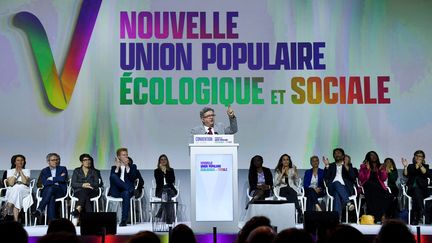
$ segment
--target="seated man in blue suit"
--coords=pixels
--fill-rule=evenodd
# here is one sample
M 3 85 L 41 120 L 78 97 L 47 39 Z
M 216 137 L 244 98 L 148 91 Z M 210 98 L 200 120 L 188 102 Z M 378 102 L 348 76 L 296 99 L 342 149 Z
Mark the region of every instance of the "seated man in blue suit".
M 110 189 L 108 195 L 114 197 L 123 199 L 122 204 L 122 212 L 121 221 L 119 226 L 125 226 L 129 215 L 130 207 L 130 199 L 134 194 L 134 183 L 137 178 L 138 171 L 136 165 L 131 163 L 128 157 L 128 152 L 127 148 L 119 148 L 116 153 L 115 165 L 111 167 L 110 180 Z
M 42 195 L 42 200 L 39 205 L 37 209 L 33 213 L 34 217 L 39 217 L 47 206 L 47 216 L 48 222 L 55 218 L 55 200 L 66 195 L 67 191 L 67 187 L 68 173 L 66 167 L 60 165 L 60 156 L 55 153 L 49 153 L 46 157 L 49 166 L 43 169 L 40 174 L 40 178 L 42 182 L 43 187 L 41 195 Z

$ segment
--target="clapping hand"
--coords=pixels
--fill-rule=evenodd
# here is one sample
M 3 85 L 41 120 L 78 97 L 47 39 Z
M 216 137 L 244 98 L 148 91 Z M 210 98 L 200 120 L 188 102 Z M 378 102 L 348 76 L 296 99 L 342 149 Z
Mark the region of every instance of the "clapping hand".
M 406 159 L 405 158 L 401 158 L 402 165 L 405 167 L 409 166 L 408 165 L 408 163 Z
M 323 157 L 323 162 L 326 167 L 329 165 L 329 162 L 328 157 L 327 159 L 324 155 Z
M 282 169 L 282 175 L 287 175 L 288 173 L 288 166 L 284 166 Z

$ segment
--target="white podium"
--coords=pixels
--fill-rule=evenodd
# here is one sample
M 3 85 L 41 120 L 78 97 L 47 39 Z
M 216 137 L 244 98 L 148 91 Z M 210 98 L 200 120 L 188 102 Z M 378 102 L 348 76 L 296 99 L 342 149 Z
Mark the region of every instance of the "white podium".
M 191 225 L 195 232 L 212 232 L 212 227 L 217 227 L 218 232 L 235 232 L 239 220 L 238 205 L 238 177 L 237 173 L 238 169 L 237 152 L 238 144 L 234 144 L 233 135 L 194 135 L 194 144 L 189 144 L 190 151 L 191 173 Z

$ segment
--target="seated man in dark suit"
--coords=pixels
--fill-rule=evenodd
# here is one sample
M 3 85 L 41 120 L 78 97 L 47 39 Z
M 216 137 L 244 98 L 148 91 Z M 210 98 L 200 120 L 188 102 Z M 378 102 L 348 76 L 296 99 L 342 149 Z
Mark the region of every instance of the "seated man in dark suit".
M 55 200 L 66 195 L 67 191 L 67 187 L 68 173 L 66 167 L 60 165 L 60 156 L 55 153 L 49 153 L 46 157 L 49 166 L 43 169 L 40 174 L 40 178 L 43 186 L 42 193 L 42 200 L 39 205 L 39 206 L 32 214 L 36 217 L 40 217 L 46 206 L 47 208 L 47 216 L 48 222 L 55 218 Z
M 122 205 L 122 212 L 121 221 L 119 226 L 125 226 L 129 215 L 130 207 L 130 199 L 134 194 L 134 183 L 137 178 L 138 171 L 135 164 L 131 164 L 128 155 L 128 150 L 125 148 L 119 148 L 116 153 L 116 157 L 115 164 L 111 169 L 110 180 L 110 189 L 108 195 L 119 198 L 123 198 Z
M 334 208 L 333 210 L 338 212 L 340 218 L 342 215 L 342 207 L 346 205 L 350 211 L 354 210 L 354 205 L 349 202 L 349 196 L 353 194 L 354 189 L 353 187 L 355 180 L 355 176 L 354 171 L 351 164 L 344 163 L 345 155 L 343 148 L 335 148 L 333 151 L 333 156 L 336 161 L 330 164 L 328 158 L 322 158 L 325 165 L 324 174 L 324 179 L 328 188 L 329 192 L 334 198 Z

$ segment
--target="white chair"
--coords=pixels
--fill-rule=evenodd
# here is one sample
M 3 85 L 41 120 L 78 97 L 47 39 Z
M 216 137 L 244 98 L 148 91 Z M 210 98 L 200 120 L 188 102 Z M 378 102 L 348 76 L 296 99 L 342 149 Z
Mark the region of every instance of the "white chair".
M 424 208 L 426 208 L 426 205 L 427 201 L 431 201 L 432 199 L 432 195 L 429 196 L 423 200 Z M 427 178 L 428 186 L 428 190 L 432 188 L 432 186 L 430 184 L 430 178 Z M 423 214 L 423 224 L 425 224 L 425 214 Z
M 142 190 L 141 195 L 137 198 L 134 197 L 136 196 L 132 196 L 131 206 L 134 213 L 135 211 L 136 203 L 138 203 L 139 218 L 141 223 L 143 222 L 143 214 L 142 203 L 142 199 L 144 196 L 144 190 Z M 138 188 L 139 182 L 138 178 L 135 182 L 135 186 L 134 187 L 136 191 Z M 134 223 L 134 225 L 137 221 L 136 222 L 136 217 L 133 217 Z
M 402 192 L 404 197 L 407 199 L 408 203 L 408 225 L 410 225 L 411 214 L 412 206 L 412 197 L 407 194 L 407 188 L 406 184 L 401 184 Z
M 119 203 L 119 202 L 123 203 L 123 199 L 121 197 L 119 198 L 108 195 L 109 193 L 110 186 L 108 186 L 105 191 L 106 205 L 105 211 L 108 212 L 109 204 L 111 202 L 115 202 Z M 132 225 L 135 224 L 136 220 L 135 219 L 135 209 L 134 200 L 135 198 L 132 194 L 132 196 L 130 199 L 130 211 L 131 223 Z M 139 179 L 136 179 L 135 182 L 134 187 L 137 188 L 139 181 Z M 140 212 L 142 212 L 141 203 L 140 205 Z M 119 206 L 119 205 L 120 204 L 116 205 Z
M 75 209 L 76 202 L 78 202 L 78 198 L 74 196 L 74 189 L 70 186 L 68 189 L 68 193 L 70 200 L 70 212 L 73 212 Z M 95 212 L 99 212 L 99 200 L 102 194 L 102 188 L 100 187 L 99 186 L 98 191 L 99 191 L 97 196 L 90 198 L 90 201 L 93 202 Z M 70 215 L 70 220 L 72 220 L 72 215 Z M 99 184 L 100 182 L 101 178 L 100 180 L 99 178 Z
M 0 191 L 0 196 L 4 189 L 5 192 L 4 193 L 5 195 L 0 198 L 0 204 L 2 207 L 2 204 L 6 202 L 6 196 L 5 198 L 6 192 L 10 187 L 9 185 L 8 187 L 6 182 L 7 180 L 6 178 L 4 181 L 5 188 L 1 188 Z M 29 221 L 30 216 L 29 212 L 30 210 L 30 206 L 25 212 L 24 210 L 25 222 L 25 226 L 28 226 L 30 219 Z M 31 179 L 29 185 L 30 194 L 32 193 L 34 185 L 35 185 L 35 179 Z
M 358 225 L 359 219 L 359 212 L 357 202 L 357 194 L 358 196 L 357 190 L 355 184 L 353 187 L 354 190 L 354 194 L 348 197 L 350 198 L 347 198 L 351 201 L 353 201 L 355 209 L 356 217 L 356 222 Z M 346 223 L 348 223 L 348 205 L 346 208 Z
M 4 182 L 4 187 L 2 188 L 0 188 L 0 207 L 4 206 L 3 205 L 3 203 L 6 203 L 6 195 L 7 185 L 6 183 L 7 179 L 5 179 Z
M 360 184 L 358 178 L 356 179 L 357 187 L 361 190 L 357 192 L 359 193 L 358 197 L 358 209 L 359 215 L 360 217 L 360 213 L 362 200 L 365 200 L 364 188 Z M 388 188 L 387 181 L 387 179 L 384 183 L 386 187 L 388 192 L 391 194 L 391 190 L 389 186 Z M 364 212 L 368 211 L 367 210 L 367 206 L 365 202 L 364 209 L 365 207 Z
M 408 225 L 410 225 L 411 221 L 410 222 L 411 217 L 412 203 L 412 197 L 408 195 L 407 191 L 408 191 L 407 185 L 405 184 L 401 184 L 402 192 L 404 197 L 407 199 L 408 203 Z M 432 199 L 432 195 L 423 200 L 424 207 L 425 206 L 426 206 L 427 201 L 431 201 Z M 432 188 L 430 185 L 430 178 L 427 178 L 428 183 L 428 188 Z M 425 216 L 423 213 L 423 224 L 425 224 Z
M 356 223 L 358 223 L 359 219 L 359 212 L 357 204 L 357 190 L 355 186 L 353 186 L 354 192 L 354 194 L 348 197 L 349 201 L 353 201 L 355 209 L 356 217 Z M 327 202 L 328 208 L 327 206 L 327 211 L 333 211 L 333 203 L 334 197 L 331 195 L 330 194 L 327 186 L 325 180 L 324 183 L 325 188 L 327 197 Z M 348 223 L 348 204 L 346 207 L 346 223 Z
M 60 202 L 61 204 L 61 217 L 64 218 L 69 218 L 65 215 L 67 215 L 67 209 L 65 204 L 67 203 L 65 201 L 68 197 L 68 192 L 71 185 L 71 180 L 69 177 L 67 184 L 67 190 L 65 196 L 61 197 L 56 199 L 55 202 Z M 43 187 L 41 188 L 37 188 L 36 195 L 37 203 L 36 208 L 38 208 L 41 201 L 42 201 L 42 197 L 41 192 L 42 194 Z M 45 214 L 44 225 L 48 224 L 47 223 L 47 211 L 45 207 Z M 37 219 L 37 218 L 35 218 L 34 224 L 36 227 Z
M 154 179 L 152 179 L 152 187 L 150 191 L 150 212 L 152 216 L 152 214 L 154 210 L 154 202 L 161 202 L 162 200 L 161 198 L 157 197 L 156 196 L 156 183 Z M 178 197 L 180 193 L 180 180 L 177 179 L 174 186 L 176 188 L 177 192 L 177 194 L 173 197 L 170 199 L 174 202 L 177 202 Z M 175 216 L 174 224 L 178 223 L 177 222 L 177 210 L 175 206 L 174 208 L 174 218 Z M 151 215 L 150 220 L 151 225 L 153 222 L 153 218 Z
M 304 211 L 302 212 L 306 211 L 307 202 L 308 198 L 307 199 L 306 193 L 304 187 L 302 187 L 304 195 L 303 200 L 304 200 L 303 204 L 304 208 Z M 319 204 L 321 205 L 324 200 L 325 203 L 327 199 L 327 195 L 322 196 L 317 198 Z M 322 190 L 325 190 L 325 188 L 322 188 Z M 327 203 L 326 206 L 327 208 Z
M 298 183 L 300 190 L 300 194 L 297 195 L 297 198 L 299 202 L 301 209 L 304 214 L 305 211 L 305 205 L 306 201 L 305 200 L 305 193 L 302 185 L 302 181 L 300 177 Z M 281 191 L 277 190 L 273 190 L 274 192 L 274 196 L 275 196 L 277 200 L 286 200 L 286 198 L 281 196 L 280 196 L 279 192 Z M 296 209 L 295 212 L 295 216 L 296 220 L 298 218 L 297 215 L 298 213 Z
M 360 212 L 361 208 L 362 201 L 365 200 L 364 190 L 362 186 L 361 186 L 359 181 L 357 177 L 356 181 L 357 187 L 361 190 L 357 193 L 359 193 L 358 198 L 358 212 Z M 366 211 L 366 206 L 367 206 L 365 203 L 365 213 Z
M 324 185 L 327 198 L 326 205 L 326 211 L 332 211 L 333 209 L 333 201 L 334 197 L 331 195 L 330 195 L 325 179 L 324 181 Z

